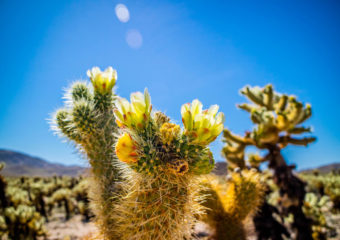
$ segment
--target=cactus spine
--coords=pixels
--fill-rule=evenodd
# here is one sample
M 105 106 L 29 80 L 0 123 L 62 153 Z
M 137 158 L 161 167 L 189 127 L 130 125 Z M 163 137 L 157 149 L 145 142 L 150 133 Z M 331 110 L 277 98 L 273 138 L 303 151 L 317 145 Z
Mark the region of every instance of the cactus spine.
M 202 111 L 202 105 L 198 100 L 194 100 L 192 104 L 187 104 L 182 107 L 182 115 L 185 129 L 181 130 L 179 126 L 170 122 L 169 118 L 159 111 L 151 115 L 151 99 L 146 89 L 144 94 L 140 93 L 131 94 L 131 104 L 125 99 L 118 99 L 116 104 L 117 108 L 115 113 L 122 132 L 116 146 L 116 152 L 119 159 L 131 168 L 126 191 L 128 195 L 124 196 L 114 215 L 117 225 L 117 231 L 122 234 L 122 239 L 151 240 L 190 239 L 196 214 L 201 214 L 203 209 L 200 203 L 203 197 L 199 195 L 200 186 L 197 177 L 210 172 L 214 165 L 212 155 L 207 145 L 219 135 L 223 129 L 224 117 L 222 113 L 217 114 L 218 106 L 212 106 L 208 111 Z
M 90 192 L 90 197 L 92 201 L 94 211 L 100 232 L 106 239 L 118 239 L 114 233 L 115 223 L 111 217 L 115 204 L 119 200 L 120 189 L 117 183 L 122 180 L 122 176 L 117 167 L 119 163 L 116 158 L 114 151 L 114 146 L 116 142 L 117 126 L 113 112 L 115 95 L 112 90 L 115 84 L 117 77 L 116 71 L 110 67 L 102 73 L 99 68 L 95 67 L 90 70 L 87 73 L 91 80 L 93 87 L 93 92 L 86 83 L 76 81 L 65 95 L 66 102 L 64 108 L 58 110 L 55 114 L 53 128 L 62 136 L 74 143 L 81 153 L 84 153 L 88 159 L 91 166 L 92 178 Z
M 291 170 L 295 167 L 287 165 L 281 153 L 281 149 L 290 144 L 306 146 L 310 143 L 315 141 L 314 137 L 295 138 L 294 135 L 299 135 L 310 132 L 312 130 L 300 125 L 311 116 L 311 106 L 308 104 L 305 106 L 294 97 L 283 94 L 276 93 L 271 85 L 268 85 L 263 88 L 247 86 L 240 92 L 251 101 L 251 104 L 242 104 L 238 107 L 250 113 L 251 119 L 255 126 L 252 132 L 246 132 L 244 137 L 239 136 L 232 133 L 226 129 L 224 131 L 224 139 L 227 145 L 223 148 L 222 152 L 230 164 L 230 168 L 240 167 L 245 169 L 246 165 L 244 153 L 247 146 L 254 146 L 261 150 L 267 150 L 267 155 L 263 157 L 254 155 L 249 158 L 249 163 L 256 167 L 263 162 L 269 162 L 269 168 L 274 169 L 274 180 L 276 184 L 280 189 L 281 197 L 287 199 L 289 203 L 281 205 L 282 211 L 294 216 L 293 228 L 297 231 L 297 239 L 312 239 L 311 222 L 304 214 L 302 209 L 305 193 L 305 183 L 298 178 Z M 282 239 L 281 234 L 286 234 L 285 231 L 277 230 L 275 234 L 278 239 Z M 268 229 L 258 228 L 264 235 L 268 234 Z M 264 206 L 267 210 L 263 209 L 262 213 L 266 213 L 272 207 L 268 207 L 265 202 Z M 277 222 L 273 222 L 271 227 L 279 226 Z M 266 217 L 268 220 L 271 216 Z

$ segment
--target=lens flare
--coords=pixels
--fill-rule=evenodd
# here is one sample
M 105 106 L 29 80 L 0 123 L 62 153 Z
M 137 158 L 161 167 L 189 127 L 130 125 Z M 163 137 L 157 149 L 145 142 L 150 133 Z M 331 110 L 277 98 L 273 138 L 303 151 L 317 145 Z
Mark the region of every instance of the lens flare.
M 129 11 L 127 7 L 123 4 L 117 4 L 115 8 L 115 12 L 117 17 L 119 21 L 125 23 L 129 21 L 130 17 Z
M 137 49 L 141 47 L 143 42 L 143 39 L 141 33 L 137 30 L 129 30 L 126 35 L 126 40 L 128 45 L 132 48 Z

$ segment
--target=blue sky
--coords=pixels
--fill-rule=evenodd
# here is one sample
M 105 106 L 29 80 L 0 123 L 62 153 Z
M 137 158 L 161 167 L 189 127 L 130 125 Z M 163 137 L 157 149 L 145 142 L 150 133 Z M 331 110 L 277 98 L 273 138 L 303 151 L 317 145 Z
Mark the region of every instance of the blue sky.
M 1 0 L 0 5 L 0 67 L 1 71 L 0 118 L 0 148 L 18 150 L 53 161 L 68 164 L 84 164 L 71 147 L 53 135 L 46 120 L 55 109 L 62 106 L 62 90 L 75 80 L 86 79 L 86 70 L 94 66 L 104 67 L 113 66 L 118 72 L 118 94 L 127 98 L 132 91 L 141 91 L 147 86 L 155 109 L 162 110 L 180 122 L 180 105 L 198 97 L 204 105 L 219 104 L 226 117 L 225 125 L 237 133 L 242 133 L 251 127 L 248 114 L 236 109 L 235 104 L 244 101 L 237 91 L 245 85 L 264 85 L 271 82 L 280 91 L 297 95 L 301 101 L 312 103 L 314 115 L 307 123 L 313 126 L 318 142 L 308 147 L 289 147 L 283 151 L 289 162 L 296 163 L 300 169 L 340 161 L 340 127 L 339 123 L 340 83 L 340 5 L 338 1 L 225 1 L 109 1 L 103 0 L 61 1 L 31 1 Z M 125 35 L 132 30 L 137 31 L 142 35 L 142 45 L 137 50 L 128 46 Z M 130 20 L 125 23 L 120 22 L 115 15 L 115 6 L 119 3 L 125 4 L 130 11 Z M 219 141 L 213 145 L 216 160 L 222 160 L 219 153 L 222 145 Z

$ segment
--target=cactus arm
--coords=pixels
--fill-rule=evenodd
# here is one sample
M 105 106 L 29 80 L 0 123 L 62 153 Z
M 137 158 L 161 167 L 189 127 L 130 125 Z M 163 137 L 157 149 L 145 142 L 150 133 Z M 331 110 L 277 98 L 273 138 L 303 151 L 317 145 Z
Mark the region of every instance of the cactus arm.
M 253 143 L 252 139 L 245 137 L 244 138 L 238 135 L 232 134 L 228 129 L 224 129 L 223 134 L 224 138 L 225 138 L 239 144 L 248 145 L 252 145 Z
M 246 111 L 250 113 L 252 112 L 254 108 L 255 108 L 257 107 L 244 103 L 242 104 L 238 104 L 237 107 Z
M 285 145 L 289 143 L 290 144 L 303 146 L 307 146 L 308 144 L 312 143 L 317 140 L 316 139 L 315 137 L 310 137 L 298 138 L 294 138 L 288 135 L 286 136 L 281 136 L 279 140 L 279 143 L 281 143 Z
M 100 233 L 105 239 L 119 239 L 119 235 L 114 230 L 116 225 L 111 216 L 119 199 L 121 194 L 119 185 L 123 182 L 122 174 L 119 167 L 120 163 L 117 159 L 114 151 L 114 147 L 116 143 L 116 136 L 118 132 L 118 127 L 115 121 L 114 112 L 114 101 L 116 97 L 112 90 L 117 77 L 116 71 L 109 67 L 103 73 L 98 67 L 88 71 L 88 75 L 94 88 L 92 90 L 87 83 L 79 82 L 74 83 L 65 95 L 65 107 L 57 111 L 55 115 L 55 124 L 54 129 L 75 144 L 77 148 L 88 159 L 91 166 L 90 196 L 92 209 L 94 210 Z
M 307 103 L 305 110 L 304 108 L 303 113 L 301 117 L 297 120 L 297 124 L 299 124 L 305 121 L 312 116 L 312 110 L 310 105 L 308 104 Z
M 279 100 L 275 107 L 276 109 L 276 111 L 277 113 L 282 112 L 286 109 L 287 104 L 288 100 L 288 96 L 284 94 L 285 95 L 280 96 Z
M 286 131 L 290 134 L 297 134 L 308 133 L 312 132 L 311 127 L 294 127 Z
M 271 84 L 269 84 L 263 89 L 264 97 L 264 102 L 268 110 L 274 110 L 274 95 L 273 88 Z
M 260 106 L 265 106 L 265 103 L 263 101 L 263 96 L 261 90 L 258 88 L 253 88 L 251 89 L 248 85 L 241 90 L 241 94 L 245 95 L 250 100 L 256 104 Z

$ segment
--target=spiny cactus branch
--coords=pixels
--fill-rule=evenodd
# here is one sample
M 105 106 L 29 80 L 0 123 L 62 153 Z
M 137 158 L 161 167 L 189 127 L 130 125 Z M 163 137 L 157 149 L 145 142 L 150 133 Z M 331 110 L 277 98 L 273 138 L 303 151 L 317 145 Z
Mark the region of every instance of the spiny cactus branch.
M 120 200 L 121 189 L 119 185 L 123 180 L 120 164 L 115 155 L 114 149 L 118 132 L 118 127 L 113 113 L 114 107 L 115 96 L 112 90 L 115 84 L 117 77 L 116 71 L 110 67 L 102 72 L 97 66 L 87 72 L 93 86 L 93 90 L 89 87 L 87 83 L 79 82 L 74 83 L 65 95 L 65 107 L 57 111 L 55 115 L 55 125 L 53 128 L 62 136 L 73 142 L 79 151 L 87 157 L 91 166 L 92 178 L 90 185 L 90 190 L 91 204 L 93 208 L 101 234 L 106 239 L 119 239 L 119 235 L 114 234 L 115 224 L 111 216 L 116 204 Z M 66 202 L 64 207 L 68 208 Z
M 281 136 L 278 141 L 280 143 L 285 145 L 290 144 L 303 146 L 307 146 L 307 145 L 316 141 L 316 138 L 314 137 L 295 138 L 292 137 L 288 135 L 289 136 Z

